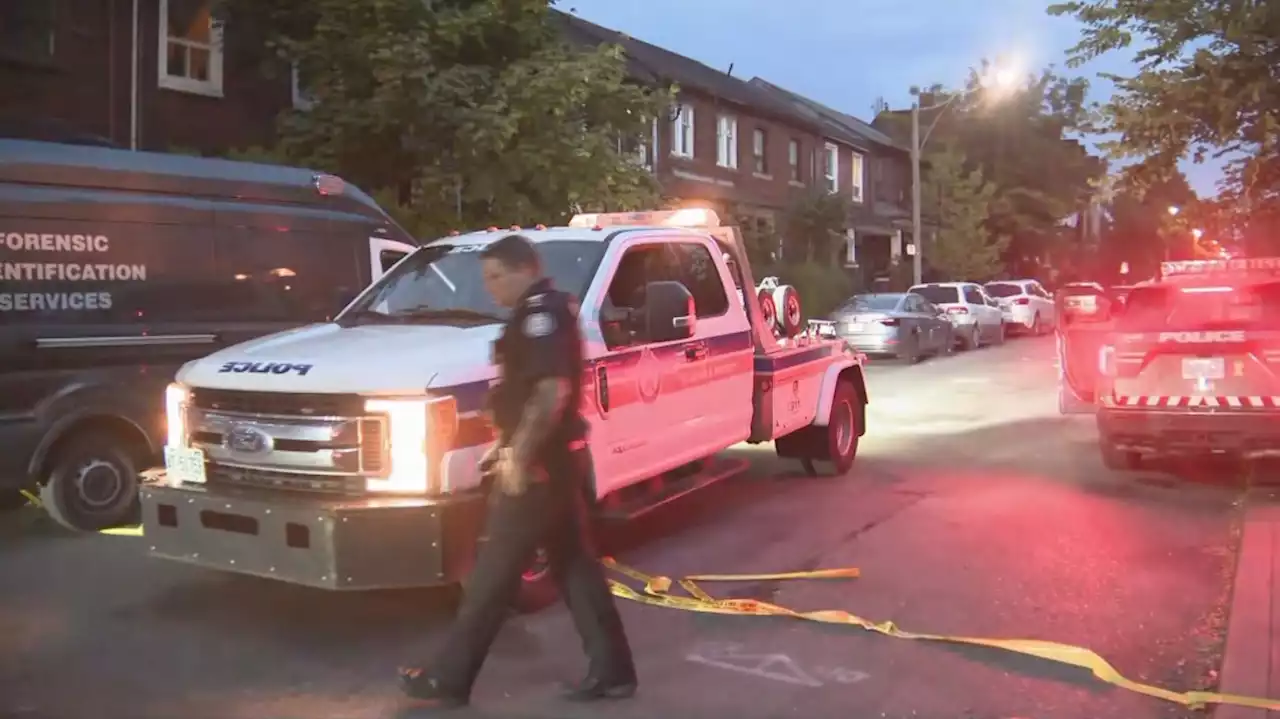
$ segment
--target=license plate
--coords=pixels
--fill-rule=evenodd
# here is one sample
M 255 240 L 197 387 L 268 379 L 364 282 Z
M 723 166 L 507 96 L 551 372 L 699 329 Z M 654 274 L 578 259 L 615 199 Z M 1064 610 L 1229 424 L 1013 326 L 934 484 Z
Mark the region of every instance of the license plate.
M 1203 379 L 1212 380 L 1225 378 L 1225 358 L 1212 358 L 1184 358 L 1182 362 L 1182 371 L 1184 379 L 1198 380 Z
M 181 448 L 165 446 L 164 457 L 166 469 L 170 480 L 183 483 L 203 484 L 207 482 L 205 458 L 202 450 L 193 448 Z

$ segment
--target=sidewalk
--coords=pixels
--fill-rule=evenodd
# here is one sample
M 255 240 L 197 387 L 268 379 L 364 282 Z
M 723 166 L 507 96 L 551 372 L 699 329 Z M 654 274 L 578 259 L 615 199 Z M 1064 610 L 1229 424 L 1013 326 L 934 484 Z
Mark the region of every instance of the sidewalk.
M 1257 697 L 1280 698 L 1280 612 L 1280 515 L 1280 502 L 1272 491 L 1256 491 L 1248 500 L 1230 610 L 1228 632 L 1219 691 L 1226 693 Z M 1228 705 L 1216 707 L 1213 719 L 1280 719 L 1280 712 Z

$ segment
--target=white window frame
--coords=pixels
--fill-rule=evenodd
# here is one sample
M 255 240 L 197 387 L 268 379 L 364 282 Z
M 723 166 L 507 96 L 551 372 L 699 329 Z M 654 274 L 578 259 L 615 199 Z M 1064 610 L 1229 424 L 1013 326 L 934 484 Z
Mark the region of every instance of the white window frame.
M 790 137 L 788 147 L 789 180 L 795 182 L 802 182 L 800 163 L 800 145 L 798 140 Z
M 768 139 L 766 131 L 762 128 L 753 128 L 752 160 L 753 164 L 753 170 L 756 174 L 768 176 L 770 170 L 767 154 L 768 152 Z
M 840 163 L 839 148 L 836 144 L 829 143 L 824 143 L 824 175 L 827 191 L 831 194 L 839 193 L 839 178 L 840 174 L 839 167 Z
M 676 106 L 676 114 L 672 121 L 672 139 L 671 156 L 686 158 L 694 158 L 695 124 L 695 115 L 693 105 L 686 103 L 682 103 Z
M 291 63 L 290 74 L 292 106 L 296 109 L 303 111 L 309 111 L 315 106 L 315 100 L 306 93 L 302 88 L 300 82 L 300 76 L 298 63 Z
M 210 37 L 210 45 L 205 45 L 181 38 L 169 38 L 168 33 L 168 25 L 170 0 L 159 0 L 158 47 L 157 67 L 158 71 L 158 86 L 165 89 L 220 98 L 224 96 L 223 79 L 223 28 L 211 18 Z M 173 76 L 168 73 L 168 49 L 171 41 L 188 48 L 205 49 L 209 51 L 209 76 L 207 80 L 197 80 L 192 78 Z M 213 0 L 204 0 L 211 4 Z
M 717 166 L 729 169 L 738 169 L 738 126 L 736 117 L 728 114 L 720 114 L 717 119 Z
M 865 160 L 864 155 L 855 151 L 851 153 L 851 195 L 853 202 L 860 204 L 864 202 L 865 194 Z

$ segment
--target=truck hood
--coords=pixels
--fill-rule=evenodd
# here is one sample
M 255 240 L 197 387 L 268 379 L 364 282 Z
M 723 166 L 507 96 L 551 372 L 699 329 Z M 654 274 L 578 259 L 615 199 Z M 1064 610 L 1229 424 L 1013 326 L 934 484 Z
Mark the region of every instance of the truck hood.
M 449 325 L 367 325 L 345 328 L 335 324 L 320 324 L 285 331 L 232 346 L 185 365 L 176 378 L 188 386 L 215 389 L 306 393 L 417 394 L 428 388 L 440 388 L 489 379 L 497 375 L 491 361 L 491 344 L 500 334 L 500 325 L 461 327 Z

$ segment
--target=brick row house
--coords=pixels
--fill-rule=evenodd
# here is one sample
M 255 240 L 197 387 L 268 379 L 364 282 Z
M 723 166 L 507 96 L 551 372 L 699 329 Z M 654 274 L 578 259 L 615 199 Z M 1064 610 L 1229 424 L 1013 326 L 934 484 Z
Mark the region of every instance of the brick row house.
M 262 52 L 218 27 L 211 15 L 214 0 L 0 0 L 0 135 L 107 144 L 128 148 L 221 154 L 231 149 L 271 145 L 276 115 L 290 106 L 305 107 L 307 102 L 291 69 L 280 61 L 274 73 L 265 73 Z M 677 102 L 667 116 L 653 119 L 651 136 L 638 151 L 671 200 L 711 206 L 742 225 L 750 240 L 776 243 L 785 230 L 785 212 L 798 193 L 819 190 L 847 194 L 852 203 L 842 255 L 846 267 L 867 279 L 884 273 L 909 240 L 903 234 L 906 150 L 868 124 L 759 79 L 747 81 L 673 52 L 564 13 L 555 13 L 569 41 L 583 46 L 617 42 L 625 49 L 631 80 L 653 86 L 679 86 Z

